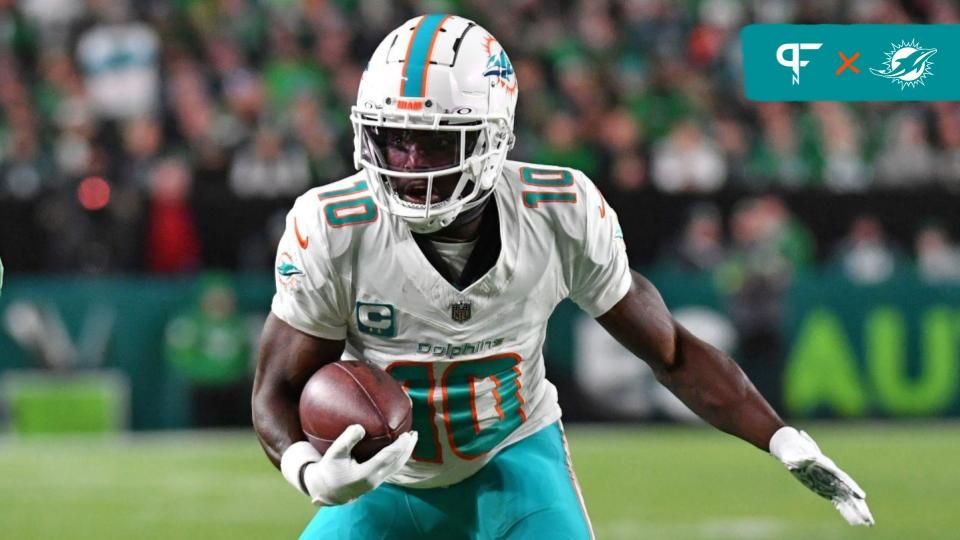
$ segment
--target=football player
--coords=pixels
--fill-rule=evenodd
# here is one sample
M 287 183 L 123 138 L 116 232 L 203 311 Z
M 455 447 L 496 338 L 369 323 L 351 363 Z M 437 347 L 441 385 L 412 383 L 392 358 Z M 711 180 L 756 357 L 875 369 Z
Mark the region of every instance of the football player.
M 807 434 L 785 425 L 732 360 L 675 323 L 652 283 L 630 270 L 616 213 L 582 172 L 548 165 L 508 161 L 519 85 L 508 56 L 491 34 L 470 20 L 450 15 L 425 15 L 404 23 L 383 40 L 366 66 L 352 113 L 357 174 L 303 194 L 290 212 L 277 255 L 277 290 L 263 335 L 253 399 L 255 429 L 268 456 L 292 485 L 321 507 L 301 537 L 306 539 L 523 538 L 580 539 L 593 537 L 562 430 L 556 389 L 545 377 L 542 349 L 548 320 L 557 303 L 569 297 L 630 350 L 651 365 L 660 381 L 710 424 L 773 454 L 810 489 L 831 500 L 851 524 L 872 524 L 862 489 L 825 456 Z M 306 441 L 298 419 L 298 398 L 307 379 L 321 366 L 344 357 L 363 359 L 385 369 L 406 388 L 413 404 L 413 428 L 363 464 L 350 458 L 350 450 L 365 434 L 360 426 L 350 426 L 322 456 Z

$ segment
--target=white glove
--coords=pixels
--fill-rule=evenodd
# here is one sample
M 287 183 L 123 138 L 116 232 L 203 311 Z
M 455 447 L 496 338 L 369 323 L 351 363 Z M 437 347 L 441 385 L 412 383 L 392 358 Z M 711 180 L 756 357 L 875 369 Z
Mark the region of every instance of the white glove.
M 314 504 L 320 506 L 333 506 L 347 503 L 374 489 L 402 468 L 409 459 L 417 442 L 417 433 L 413 431 L 401 434 L 394 442 L 382 449 L 367 461 L 359 463 L 351 457 L 351 451 L 365 435 L 364 427 L 356 424 L 347 427 L 322 456 L 309 442 L 300 441 L 290 446 L 283 454 L 281 460 L 281 471 L 289 483 L 311 498 Z
M 796 478 L 808 488 L 822 497 L 829 499 L 849 524 L 870 526 L 874 524 L 874 520 L 865 501 L 865 493 L 851 477 L 836 466 L 832 460 L 824 455 L 811 437 L 804 432 L 788 426 L 779 429 L 770 440 L 770 453 L 781 461 Z

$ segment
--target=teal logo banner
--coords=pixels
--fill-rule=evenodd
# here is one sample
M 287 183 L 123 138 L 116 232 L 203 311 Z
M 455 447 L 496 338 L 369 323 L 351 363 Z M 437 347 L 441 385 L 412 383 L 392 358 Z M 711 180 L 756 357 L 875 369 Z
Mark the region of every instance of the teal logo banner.
M 960 100 L 960 25 L 780 25 L 754 24 L 743 28 L 741 32 L 745 93 L 748 99 L 759 101 L 935 101 Z

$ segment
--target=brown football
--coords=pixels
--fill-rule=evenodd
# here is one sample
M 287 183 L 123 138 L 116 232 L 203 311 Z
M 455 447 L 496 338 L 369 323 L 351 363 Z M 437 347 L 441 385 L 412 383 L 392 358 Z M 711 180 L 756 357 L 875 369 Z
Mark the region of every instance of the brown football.
M 395 440 L 400 434 L 410 431 L 412 423 L 412 403 L 400 384 L 383 370 L 369 363 L 360 361 L 339 361 L 324 366 L 309 379 L 302 392 L 299 404 L 299 413 L 303 432 L 311 443 L 319 452 L 324 453 L 335 439 L 351 424 L 361 424 L 367 434 L 353 449 L 352 455 L 359 462 L 364 461 Z

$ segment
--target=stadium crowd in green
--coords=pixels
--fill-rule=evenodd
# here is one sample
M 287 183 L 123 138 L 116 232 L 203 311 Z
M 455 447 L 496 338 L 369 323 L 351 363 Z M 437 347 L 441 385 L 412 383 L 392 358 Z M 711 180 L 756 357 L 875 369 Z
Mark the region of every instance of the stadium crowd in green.
M 298 193 L 352 173 L 352 131 L 348 118 L 365 59 L 382 36 L 401 21 L 424 11 L 451 11 L 467 16 L 496 31 L 512 59 L 521 88 L 514 158 L 581 168 L 616 202 L 617 194 L 644 191 L 708 194 L 727 189 L 763 192 L 814 188 L 842 193 L 933 185 L 960 189 L 960 103 L 754 103 L 742 96 L 739 28 L 753 22 L 958 23 L 960 8 L 948 1 L 917 5 L 873 0 L 850 1 L 618 0 L 548 2 L 544 0 L 447 0 L 388 2 L 369 0 L 93 0 L 0 0 L 0 201 L 29 204 L 36 227 L 71 229 L 55 252 L 42 255 L 44 269 L 101 271 L 145 269 L 157 272 L 189 271 L 208 265 L 257 268 L 268 266 L 284 210 Z M 262 237 L 232 247 L 240 254 L 210 259 L 202 214 L 266 201 L 274 210 L 257 225 Z

